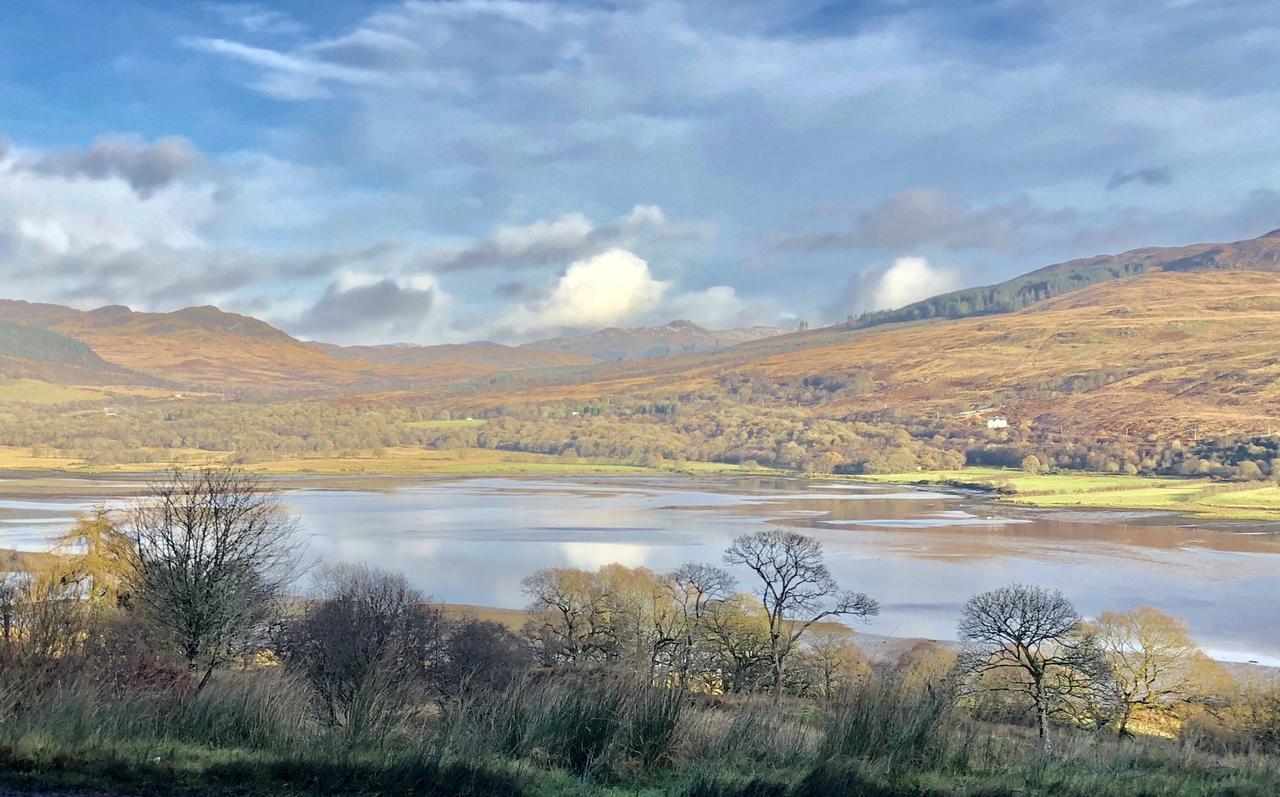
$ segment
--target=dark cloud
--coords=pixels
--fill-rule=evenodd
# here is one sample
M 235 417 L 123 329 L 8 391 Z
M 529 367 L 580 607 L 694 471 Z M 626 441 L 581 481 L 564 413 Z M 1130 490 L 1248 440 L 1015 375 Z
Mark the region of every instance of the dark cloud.
M 331 284 L 321 298 L 289 327 L 303 334 L 331 335 L 343 338 L 370 328 L 392 335 L 412 335 L 432 310 L 435 300 L 435 289 L 402 286 L 389 278 L 373 283 L 348 287 Z
M 1172 184 L 1173 176 L 1169 167 L 1165 166 L 1154 167 L 1140 168 L 1130 171 L 1117 171 L 1111 176 L 1106 185 L 1108 190 L 1114 190 L 1130 183 L 1138 183 L 1148 186 L 1162 186 Z
M 532 286 L 525 282 L 517 281 L 503 283 L 497 286 L 493 291 L 493 295 L 500 298 L 509 299 L 527 298 L 533 294 L 536 290 Z
M 26 165 L 34 173 L 67 177 L 87 177 L 91 179 L 123 178 L 139 196 L 145 198 L 175 181 L 198 170 L 203 162 L 202 156 L 187 140 L 177 137 L 168 137 L 146 144 L 126 139 L 101 138 L 85 149 L 74 148 L 49 152 Z
M 776 247 L 781 250 L 807 253 L 862 248 L 871 248 L 897 251 L 931 245 L 952 249 L 976 249 L 1011 251 L 1023 248 L 1025 228 L 1031 225 L 1056 223 L 1069 219 L 1070 211 L 1048 211 L 1029 198 L 1022 197 L 983 208 L 974 207 L 942 190 L 929 188 L 907 190 L 890 196 L 859 215 L 847 229 L 833 231 L 796 234 L 783 239 Z

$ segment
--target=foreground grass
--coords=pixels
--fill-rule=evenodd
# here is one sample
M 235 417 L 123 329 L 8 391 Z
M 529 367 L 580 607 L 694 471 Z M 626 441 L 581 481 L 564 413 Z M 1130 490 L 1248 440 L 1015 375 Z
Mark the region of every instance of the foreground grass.
M 973 467 L 953 470 L 858 476 L 859 480 L 882 483 L 970 486 L 1001 491 L 1003 500 L 1022 505 L 1059 508 L 1092 508 L 1140 511 L 1151 510 L 1188 512 L 1214 519 L 1231 520 L 1280 520 L 1280 487 L 1264 486 L 1213 494 L 1214 482 L 1204 478 L 1151 477 L 1079 472 L 1037 474 L 1011 469 Z
M 745 696 L 684 700 L 669 690 L 600 673 L 524 681 L 508 690 L 465 701 L 446 714 L 414 712 L 403 719 L 357 731 L 320 726 L 309 709 L 304 685 L 273 670 L 221 674 L 203 693 L 185 695 L 119 694 L 85 682 L 41 694 L 18 688 L 0 689 L 0 783 L 36 790 L 55 788 L 123 794 L 211 795 L 509 795 L 513 797 L 990 797 L 1208 797 L 1213 794 L 1258 797 L 1280 793 L 1280 772 L 1267 757 L 1214 755 L 1160 740 L 1117 740 L 1113 735 L 1061 732 L 1054 753 L 1041 752 L 1027 729 L 975 723 L 942 694 L 885 683 L 871 685 L 833 705 Z

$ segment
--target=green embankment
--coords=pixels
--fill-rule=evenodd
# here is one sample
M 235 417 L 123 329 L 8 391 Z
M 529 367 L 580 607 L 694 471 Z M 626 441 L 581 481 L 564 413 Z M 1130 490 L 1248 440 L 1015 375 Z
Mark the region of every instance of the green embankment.
M 1091 508 L 1140 511 L 1145 510 L 1178 511 L 1224 520 L 1257 520 L 1280 521 L 1280 488 L 1273 484 L 1249 483 L 1241 484 L 1217 482 L 1202 478 L 1152 477 L 1079 472 L 1034 474 L 1018 470 L 974 467 L 953 470 L 858 476 L 860 480 L 884 483 L 925 484 L 947 486 L 970 486 L 996 491 L 1004 501 L 1023 505 L 1056 508 Z

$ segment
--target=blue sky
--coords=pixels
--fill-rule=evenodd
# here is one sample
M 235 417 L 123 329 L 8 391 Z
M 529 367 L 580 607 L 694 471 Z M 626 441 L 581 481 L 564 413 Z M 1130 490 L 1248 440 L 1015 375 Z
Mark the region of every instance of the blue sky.
M 1049 262 L 1140 246 L 1249 238 L 1280 226 L 1280 19 L 1262 2 L 816 2 L 522 2 L 518 1 L 206 3 L 10 0 L 0 32 L 0 266 L 8 296 L 89 307 L 115 302 L 154 311 L 208 303 L 262 317 L 297 335 L 340 342 L 522 340 L 609 325 L 636 325 L 686 317 L 710 326 L 832 320 L 965 285 L 993 282 Z

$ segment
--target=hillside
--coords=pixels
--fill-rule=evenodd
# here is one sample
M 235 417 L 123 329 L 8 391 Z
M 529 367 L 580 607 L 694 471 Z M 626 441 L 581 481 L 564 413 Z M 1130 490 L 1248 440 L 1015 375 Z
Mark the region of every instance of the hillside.
M 566 338 L 515 347 L 489 342 L 428 346 L 406 345 L 344 346 L 300 341 L 260 320 L 210 307 L 193 307 L 167 313 L 141 313 L 119 305 L 84 311 L 57 305 L 0 299 L 0 320 L 9 328 L 10 348 L 33 347 L 59 353 L 59 368 L 50 361 L 38 366 L 22 358 L 7 357 L 0 341 L 0 374 L 71 384 L 132 383 L 142 381 L 193 390 L 235 393 L 401 390 L 427 387 L 434 383 L 503 372 L 586 366 L 599 362 L 680 351 L 689 352 L 716 349 L 778 333 L 769 327 L 712 332 L 687 322 L 630 330 L 609 329 L 576 338 Z
M 0 319 L 49 330 L 83 342 L 105 361 L 185 388 L 225 391 L 275 389 L 313 389 L 354 384 L 378 376 L 316 351 L 262 321 L 208 307 L 190 308 L 170 313 L 140 313 L 118 305 L 84 312 L 61 306 L 0 300 Z
M 148 381 L 142 376 L 106 362 L 83 342 L 50 330 L 0 321 L 0 376 L 10 379 L 37 379 L 43 381 L 86 384 L 136 384 Z
M 406 344 L 358 346 L 343 346 L 316 342 L 308 345 L 317 350 L 340 359 L 387 365 L 450 366 L 504 371 L 589 364 L 595 362 L 593 358 L 576 353 L 507 346 L 490 342 L 425 346 Z
M 828 329 L 773 338 L 720 353 L 636 361 L 597 367 L 588 380 L 522 380 L 508 387 L 496 386 L 484 400 L 503 404 L 515 393 L 529 399 L 587 401 L 599 396 L 670 396 L 710 390 L 773 406 L 800 406 L 829 417 L 934 417 L 990 407 L 1018 422 L 1025 420 L 1083 430 L 1148 430 L 1261 433 L 1280 427 L 1280 356 L 1273 343 L 1280 338 L 1280 272 L 1171 269 L 1095 285 L 1009 314 L 876 329 Z
M 1227 270 L 1280 271 L 1280 228 L 1255 239 L 1223 244 L 1197 244 L 1181 247 L 1146 247 L 1114 255 L 1100 255 L 1047 266 L 998 284 L 960 290 L 933 297 L 898 308 L 864 314 L 853 322 L 854 328 L 866 328 L 885 324 L 939 318 L 953 319 L 1014 312 L 1044 300 L 1096 284 L 1158 271 L 1204 271 Z
M 85 312 L 56 305 L 0 300 L 0 319 L 80 341 L 105 362 L 181 388 L 229 393 L 304 392 L 401 387 L 491 372 L 496 369 L 463 361 L 401 365 L 336 357 L 296 339 L 262 321 L 210 307 L 192 307 L 168 313 L 142 313 L 116 305 Z
M 677 320 L 665 325 L 625 329 L 613 327 L 578 336 L 553 338 L 525 344 L 519 348 L 524 351 L 557 352 L 588 357 L 595 361 L 606 362 L 689 353 L 715 351 L 748 342 L 781 334 L 789 330 L 762 326 L 725 330 L 707 330 L 687 320 Z

